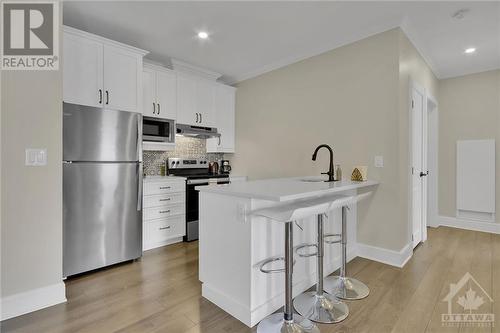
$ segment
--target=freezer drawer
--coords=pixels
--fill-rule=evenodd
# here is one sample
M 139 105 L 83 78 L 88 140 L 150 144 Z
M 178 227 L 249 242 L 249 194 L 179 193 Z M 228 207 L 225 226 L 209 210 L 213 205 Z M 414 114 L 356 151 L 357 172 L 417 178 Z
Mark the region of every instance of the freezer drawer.
M 72 163 L 63 165 L 63 276 L 69 276 L 124 261 L 140 257 L 142 253 L 142 213 L 140 187 L 142 183 L 141 168 L 139 163 Z

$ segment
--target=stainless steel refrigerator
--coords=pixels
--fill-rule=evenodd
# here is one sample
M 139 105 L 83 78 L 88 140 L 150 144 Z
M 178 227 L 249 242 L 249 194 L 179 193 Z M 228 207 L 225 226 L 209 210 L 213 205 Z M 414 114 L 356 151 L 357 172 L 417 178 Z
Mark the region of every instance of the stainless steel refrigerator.
M 63 273 L 65 277 L 140 257 L 142 252 L 142 114 L 63 103 Z

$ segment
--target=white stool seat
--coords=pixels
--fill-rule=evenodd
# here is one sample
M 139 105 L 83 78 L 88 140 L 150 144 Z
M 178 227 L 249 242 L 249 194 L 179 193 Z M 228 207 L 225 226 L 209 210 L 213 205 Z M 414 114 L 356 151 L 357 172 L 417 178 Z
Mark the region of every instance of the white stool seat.
M 285 204 L 277 206 L 255 210 L 250 214 L 265 217 L 275 221 L 284 223 L 298 220 L 326 213 L 332 209 L 332 203 L 337 202 L 343 202 L 351 197 L 337 195 L 335 196 L 321 197 L 305 200 L 296 201 L 289 204 Z M 342 208 L 342 205 L 338 206 Z

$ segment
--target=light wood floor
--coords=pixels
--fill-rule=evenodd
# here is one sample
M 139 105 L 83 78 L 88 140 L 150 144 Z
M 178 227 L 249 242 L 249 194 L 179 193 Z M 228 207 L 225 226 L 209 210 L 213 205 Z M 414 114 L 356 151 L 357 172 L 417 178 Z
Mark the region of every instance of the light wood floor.
M 255 332 L 200 296 L 201 288 L 198 280 L 197 257 L 198 246 L 196 242 L 179 244 L 147 252 L 141 261 L 122 265 L 66 281 L 68 302 L 3 322 L 1 328 L 2 332 L 111 332 L 232 333 Z M 348 266 L 348 273 L 367 283 L 371 291 L 370 296 L 364 300 L 349 302 L 350 315 L 344 322 L 334 325 L 319 325 L 322 332 L 500 332 L 500 328 L 443 328 L 441 322 L 441 314 L 447 312 L 447 305 L 442 300 L 448 292 L 450 283 L 456 283 L 466 272 L 470 272 L 497 303 L 488 303 L 481 307 L 482 312 L 491 311 L 500 321 L 500 236 L 483 233 L 441 227 L 437 229 L 429 229 L 429 240 L 417 248 L 411 260 L 401 269 L 359 258 L 352 261 Z

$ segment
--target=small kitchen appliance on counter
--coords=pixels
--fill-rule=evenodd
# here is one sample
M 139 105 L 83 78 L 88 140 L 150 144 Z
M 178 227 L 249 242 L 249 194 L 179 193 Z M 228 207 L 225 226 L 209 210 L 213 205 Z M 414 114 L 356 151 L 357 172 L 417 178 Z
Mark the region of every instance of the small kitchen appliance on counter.
M 219 160 L 219 169 L 221 174 L 228 174 L 232 171 L 229 160 Z
M 184 237 L 184 241 L 192 241 L 198 239 L 199 211 L 199 203 L 198 192 L 194 187 L 212 184 L 227 184 L 230 182 L 227 174 L 212 174 L 209 170 L 209 163 L 206 159 L 202 158 L 185 159 L 181 158 L 169 158 L 166 162 L 167 165 L 168 175 L 172 175 L 186 177 L 186 236 Z

